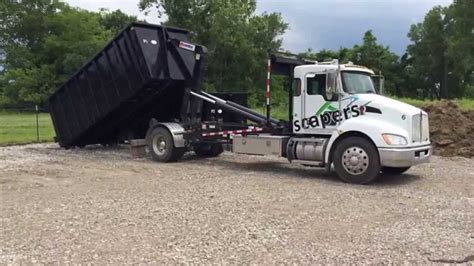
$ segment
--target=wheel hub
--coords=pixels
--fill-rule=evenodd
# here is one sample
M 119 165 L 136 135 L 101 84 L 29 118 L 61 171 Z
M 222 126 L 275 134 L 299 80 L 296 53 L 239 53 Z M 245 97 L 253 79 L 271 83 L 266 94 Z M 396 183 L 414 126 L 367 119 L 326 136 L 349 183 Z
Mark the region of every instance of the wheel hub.
M 153 148 L 154 152 L 158 155 L 162 155 L 166 152 L 167 146 L 166 142 L 163 136 L 158 135 L 153 138 Z
M 161 150 L 165 150 L 166 148 L 166 143 L 163 141 L 161 141 L 159 145 L 159 149 Z
M 359 164 L 359 160 L 357 156 L 351 156 L 349 160 L 350 164 L 353 166 L 355 166 Z
M 341 161 L 343 166 L 346 171 L 353 175 L 358 175 L 362 174 L 368 169 L 369 163 L 369 158 L 365 150 L 359 147 L 351 147 L 347 149 L 346 149 L 342 155 Z

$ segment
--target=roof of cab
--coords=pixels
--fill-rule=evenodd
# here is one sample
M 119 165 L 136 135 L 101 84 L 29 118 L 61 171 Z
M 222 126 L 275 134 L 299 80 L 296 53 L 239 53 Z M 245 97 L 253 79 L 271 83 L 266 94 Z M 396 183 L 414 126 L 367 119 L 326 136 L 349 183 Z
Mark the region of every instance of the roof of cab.
M 311 72 L 318 72 L 328 70 L 337 70 L 339 65 L 335 64 L 323 64 L 319 63 L 321 64 L 312 64 L 297 66 L 295 68 L 295 77 L 300 77 L 306 73 Z M 368 73 L 373 75 L 374 73 L 372 70 L 366 67 L 352 64 L 340 64 L 339 66 L 341 71 L 355 71 Z

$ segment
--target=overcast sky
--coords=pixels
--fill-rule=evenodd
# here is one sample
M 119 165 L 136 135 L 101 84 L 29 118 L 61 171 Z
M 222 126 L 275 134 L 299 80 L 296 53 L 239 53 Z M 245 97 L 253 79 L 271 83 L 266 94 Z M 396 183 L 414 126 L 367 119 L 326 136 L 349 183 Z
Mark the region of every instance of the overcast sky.
M 407 35 L 410 25 L 417 22 L 421 22 L 427 11 L 436 5 L 449 5 L 453 0 L 290 0 L 258 0 L 257 12 L 280 12 L 285 20 L 291 27 L 283 37 L 283 48 L 296 53 L 311 48 L 316 51 L 324 48 L 329 49 L 337 49 L 341 47 L 350 47 L 361 42 L 363 34 L 367 29 L 372 29 L 380 43 L 390 46 L 391 50 L 399 54 L 403 54 L 409 41 Z M 156 11 L 146 16 L 140 12 L 137 6 L 138 0 L 65 0 L 71 5 L 95 11 L 102 7 L 112 10 L 119 9 L 126 13 L 135 15 L 152 23 L 159 23 Z

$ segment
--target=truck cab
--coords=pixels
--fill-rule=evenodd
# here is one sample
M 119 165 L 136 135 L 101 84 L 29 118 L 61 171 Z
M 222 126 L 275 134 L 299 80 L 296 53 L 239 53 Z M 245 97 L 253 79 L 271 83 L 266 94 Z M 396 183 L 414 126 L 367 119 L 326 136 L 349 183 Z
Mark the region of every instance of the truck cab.
M 401 173 L 413 165 L 429 161 L 431 154 L 428 117 L 427 113 L 416 107 L 377 94 L 372 80 L 373 71 L 365 67 L 352 64 L 341 64 L 335 61 L 298 66 L 294 68 L 293 92 L 292 129 L 294 140 L 289 142 L 288 157 L 290 161 L 294 160 L 305 161 L 315 157 L 314 154 L 317 150 L 323 158 L 319 159 L 323 165 L 329 166 L 333 163 L 339 176 L 347 181 L 359 183 L 365 183 L 371 181 L 380 171 L 388 173 Z

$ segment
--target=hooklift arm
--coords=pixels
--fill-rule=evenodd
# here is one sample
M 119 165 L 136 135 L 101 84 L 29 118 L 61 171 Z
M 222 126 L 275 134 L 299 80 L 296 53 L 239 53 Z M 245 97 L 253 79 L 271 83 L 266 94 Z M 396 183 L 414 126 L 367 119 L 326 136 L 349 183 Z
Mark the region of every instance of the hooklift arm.
M 262 117 L 262 116 L 260 113 L 256 112 L 251 109 L 231 101 L 224 100 L 220 98 L 202 91 L 201 92 L 201 93 L 209 97 L 215 99 L 213 100 L 219 101 L 222 103 L 229 104 L 229 105 L 239 109 L 257 116 Z M 270 117 L 270 122 L 274 124 L 278 124 L 279 122 L 278 120 L 271 118 Z
M 267 111 L 267 115 L 263 115 L 231 101 L 227 101 L 215 96 L 199 90 L 192 91 L 189 91 L 189 95 L 208 102 L 222 109 L 239 115 L 259 124 L 260 126 L 274 128 L 281 127 L 282 123 L 275 119 L 271 118 Z M 271 54 L 271 65 L 268 66 L 268 70 L 275 74 L 282 75 L 286 75 L 292 78 L 294 66 L 306 64 L 314 64 L 316 61 L 299 57 L 295 55 L 283 53 Z M 290 89 L 289 105 L 290 104 L 289 112 L 291 116 L 292 93 Z M 267 98 L 271 94 L 267 91 Z M 267 84 L 269 87 L 269 83 L 267 80 Z M 268 91 L 271 88 L 267 87 Z M 268 105 L 268 98 L 267 103 Z
M 287 132 L 291 130 L 292 106 L 292 92 L 290 88 L 289 93 L 289 123 L 271 118 L 269 113 L 270 81 L 267 79 L 267 114 L 265 115 L 259 113 L 231 101 L 224 100 L 220 98 L 202 91 L 199 89 L 187 90 L 183 101 L 189 103 L 182 106 L 188 111 L 190 102 L 196 102 L 197 99 L 203 100 L 211 104 L 228 112 L 236 114 L 249 120 L 257 123 L 261 126 L 269 129 L 273 132 Z M 271 55 L 268 61 L 268 67 L 267 71 L 269 71 L 267 78 L 271 78 L 271 73 L 279 75 L 286 75 L 291 79 L 293 76 L 294 67 L 299 65 L 308 64 L 314 64 L 316 61 L 285 53 L 279 53 Z M 190 101 L 189 97 L 195 97 L 194 101 Z M 189 109 L 193 110 L 196 108 L 191 108 Z M 185 110 L 183 114 L 187 113 Z
M 263 126 L 267 126 L 268 122 L 266 117 L 250 109 L 232 102 L 230 101 L 226 101 L 222 99 L 204 92 L 196 93 L 198 92 L 189 91 L 190 95 L 201 99 L 217 106 L 218 107 L 230 112 L 240 115 L 246 118 Z M 276 127 L 280 121 L 273 119 L 269 120 L 270 127 Z

